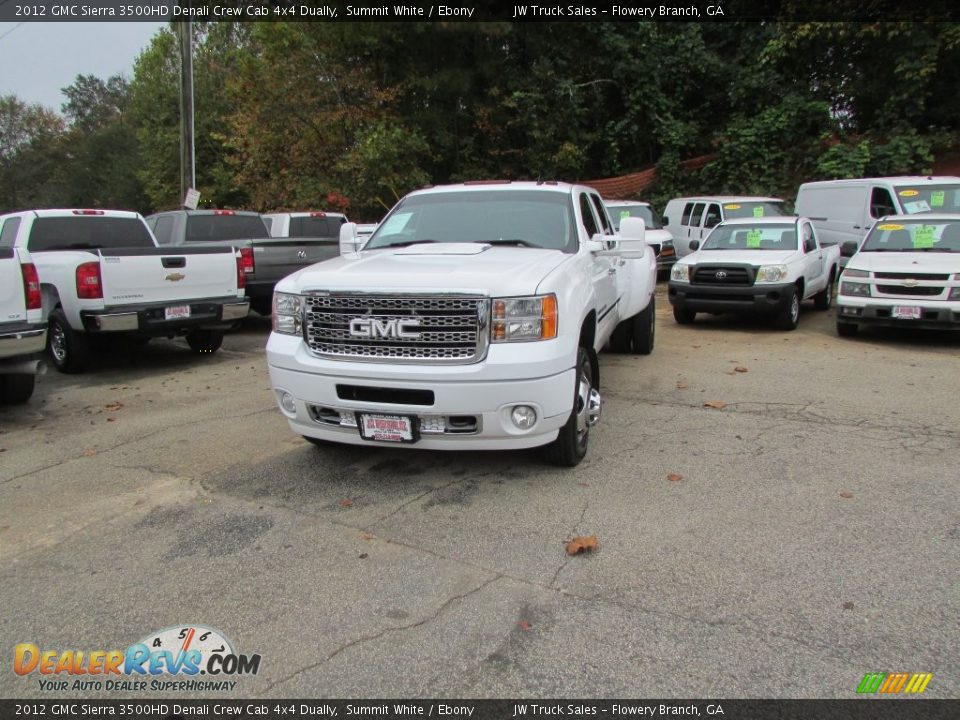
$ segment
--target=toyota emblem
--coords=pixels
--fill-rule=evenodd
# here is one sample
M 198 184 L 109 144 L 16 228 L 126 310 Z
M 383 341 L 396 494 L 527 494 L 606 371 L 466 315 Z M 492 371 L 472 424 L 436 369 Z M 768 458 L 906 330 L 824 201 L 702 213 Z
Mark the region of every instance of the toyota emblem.
M 716 279 L 721 280 L 725 279 L 727 277 L 727 273 L 724 271 L 717 271 L 715 275 Z

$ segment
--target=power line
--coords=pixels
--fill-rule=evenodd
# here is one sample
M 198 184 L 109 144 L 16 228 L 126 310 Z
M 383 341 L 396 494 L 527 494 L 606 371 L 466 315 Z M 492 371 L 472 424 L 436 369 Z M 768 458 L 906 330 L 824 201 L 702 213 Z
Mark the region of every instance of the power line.
M 1 40 L 8 35 L 26 23 L 24 22 L 20 22 L 10 29 L 1 35 L 0 36 L 0 40 Z M 1 5 L 8 0 L 0 0 L 0 5 Z

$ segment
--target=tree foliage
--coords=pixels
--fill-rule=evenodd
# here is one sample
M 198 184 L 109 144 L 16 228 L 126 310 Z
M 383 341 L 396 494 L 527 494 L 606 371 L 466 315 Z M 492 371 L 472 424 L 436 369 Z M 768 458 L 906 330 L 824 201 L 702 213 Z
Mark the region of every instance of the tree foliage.
M 960 131 L 960 26 L 947 23 L 456 23 L 198 23 L 194 25 L 194 86 L 197 188 L 212 205 L 258 209 L 344 209 L 356 219 L 375 220 L 402 194 L 420 185 L 483 178 L 547 178 L 579 180 L 623 174 L 656 166 L 659 180 L 646 196 L 657 203 L 684 192 L 745 192 L 791 196 L 800 182 L 812 179 L 931 171 L 935 154 L 951 147 Z M 162 28 L 136 62 L 132 79 L 79 76 L 64 92 L 63 116 L 9 97 L 0 99 L 0 209 L 50 204 L 111 205 L 150 211 L 180 204 L 179 48 L 174 32 Z M 684 171 L 684 159 L 711 156 L 702 170 Z

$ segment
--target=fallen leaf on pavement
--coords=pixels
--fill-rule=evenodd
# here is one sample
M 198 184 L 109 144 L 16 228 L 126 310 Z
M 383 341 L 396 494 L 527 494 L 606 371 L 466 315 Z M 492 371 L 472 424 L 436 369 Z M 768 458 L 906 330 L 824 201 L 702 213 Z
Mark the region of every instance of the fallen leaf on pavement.
M 748 372 L 748 368 L 743 366 L 736 366 L 734 369 L 735 372 L 740 373 L 746 373 Z
M 341 508 L 342 507 L 349 507 L 353 505 L 353 500 L 349 498 L 345 498 L 340 501 Z
M 846 499 L 851 499 L 854 497 L 853 493 L 847 492 L 841 492 L 839 497 Z
M 717 400 L 713 400 L 704 402 L 704 407 L 721 410 L 727 406 L 727 403 Z
M 580 536 L 575 537 L 566 544 L 565 549 L 568 555 L 574 555 L 594 551 L 598 549 L 598 541 L 596 535 Z
M 107 420 L 107 422 L 114 422 L 116 418 L 110 417 L 108 417 Z
M 686 389 L 689 385 L 685 382 L 677 382 L 676 385 L 676 389 Z
M 677 473 L 671 473 L 667 475 L 667 480 L 672 482 L 676 482 L 682 480 L 683 476 Z
M 523 620 L 518 623 L 521 630 L 528 630 L 533 626 L 528 621 L 524 620 Z
M 82 454 L 86 457 L 91 457 L 96 455 L 97 454 L 95 450 L 91 449 L 86 449 Z
M 590 484 L 585 482 L 582 482 L 578 483 L 580 487 L 590 487 Z
M 359 559 L 366 559 L 369 557 L 368 553 L 362 553 L 359 555 Z
M 360 538 L 364 540 L 365 541 L 369 541 L 374 540 L 375 536 L 369 533 L 363 533 Z
M 854 609 L 854 603 L 849 601 L 842 603 L 842 608 L 845 610 L 850 610 Z
M 104 406 L 104 409 L 111 411 L 117 411 L 123 408 L 123 403 L 119 402 L 113 402 Z

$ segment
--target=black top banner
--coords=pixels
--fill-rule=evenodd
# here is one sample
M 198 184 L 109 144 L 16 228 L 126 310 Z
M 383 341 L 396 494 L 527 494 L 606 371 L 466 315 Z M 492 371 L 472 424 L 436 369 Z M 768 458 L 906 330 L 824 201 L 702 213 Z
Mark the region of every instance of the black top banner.
M 960 20 L 960 4 L 952 0 L 928 0 L 920 3 L 892 0 L 702 0 L 648 2 L 633 0 L 597 0 L 575 3 L 507 1 L 501 0 L 450 0 L 446 3 L 417 0 L 410 2 L 385 3 L 302 0 L 182 0 L 176 3 L 157 0 L 88 0 L 84 2 L 41 0 L 0 0 L 0 22 L 91 21 L 141 22 L 146 21 L 222 21 L 401 22 L 420 21 L 453 22 L 554 22 L 563 21 L 626 22 L 843 21 L 872 22 L 883 21 L 938 22 Z
M 808 700 L 575 700 L 299 700 L 141 700 L 86 700 L 60 699 L 20 701 L 0 700 L 0 716 L 6 720 L 17 718 L 97 718 L 110 717 L 155 718 L 159 720 L 178 720 L 182 718 L 295 718 L 405 720 L 428 718 L 440 720 L 549 720 L 559 718 L 593 719 L 656 718 L 699 718 L 720 720 L 953 720 L 960 715 L 960 700 L 891 699 Z

